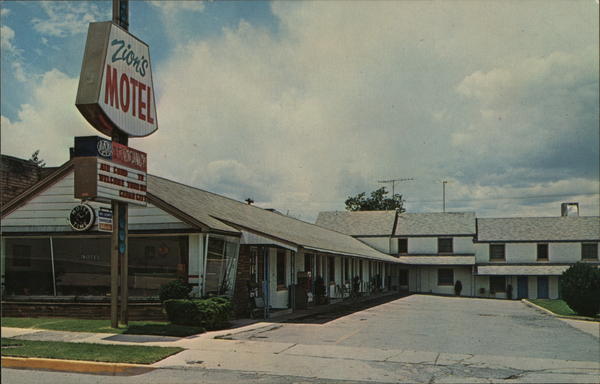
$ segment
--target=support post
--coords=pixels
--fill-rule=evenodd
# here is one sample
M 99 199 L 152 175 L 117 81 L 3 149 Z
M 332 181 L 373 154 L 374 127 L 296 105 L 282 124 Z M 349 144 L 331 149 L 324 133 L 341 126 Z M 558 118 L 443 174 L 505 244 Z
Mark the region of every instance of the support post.
M 119 252 L 118 248 L 119 244 L 118 237 L 118 227 L 119 213 L 118 204 L 116 201 L 112 201 L 111 206 L 113 214 L 113 230 L 111 240 L 111 274 L 110 272 L 111 280 L 111 328 L 118 328 L 118 299 L 119 291 L 118 293 L 119 275 Z
M 269 310 L 270 304 L 270 284 L 269 251 L 269 247 L 263 246 L 264 270 L 263 296 L 264 306 L 264 319 L 268 320 L 270 316 Z
M 120 322 L 126 326 L 128 325 L 128 205 L 125 203 L 118 203 L 119 209 L 119 220 L 124 221 L 124 225 L 125 239 L 124 238 L 125 251 L 121 253 L 120 261 L 121 269 L 121 307 Z

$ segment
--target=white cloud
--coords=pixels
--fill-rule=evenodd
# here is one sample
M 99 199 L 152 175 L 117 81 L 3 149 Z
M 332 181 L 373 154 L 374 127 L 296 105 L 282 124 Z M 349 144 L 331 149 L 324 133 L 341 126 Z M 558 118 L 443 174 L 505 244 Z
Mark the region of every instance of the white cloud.
M 199 12 L 203 11 L 205 6 L 203 2 L 199 0 L 185 1 L 177 1 L 173 0 L 171 1 L 150 1 L 150 5 L 151 4 L 161 10 L 165 14 L 172 15 L 178 12 Z
M 13 121 L 1 115 L 1 140 L 1 153 L 24 158 L 28 158 L 34 150 L 41 149 L 40 155 L 49 166 L 59 165 L 69 159 L 68 148 L 73 146 L 73 137 L 94 134 L 89 125 L 78 112 L 74 104 L 78 81 L 57 70 L 51 70 L 43 75 L 40 80 L 39 85 L 34 91 L 28 104 L 22 104 L 17 118 Z
M 8 16 L 10 13 L 10 9 L 4 8 L 0 8 L 0 17 Z
M 9 52 L 13 52 L 15 51 L 15 47 L 12 42 L 15 36 L 15 34 L 14 30 L 9 27 L 5 25 L 1 25 L 3 26 L 0 26 L 0 48 Z
M 72 2 L 49 2 L 43 1 L 41 6 L 47 16 L 44 18 L 36 18 L 32 19 L 32 23 L 36 31 L 44 35 L 56 37 L 65 37 L 86 32 L 90 22 L 110 20 L 110 13 L 112 9 L 108 6 L 101 8 L 94 4 L 87 2 L 80 1 Z
M 21 62 L 17 61 L 14 61 L 11 65 L 15 79 L 21 82 L 25 82 L 29 80 L 26 73 Z

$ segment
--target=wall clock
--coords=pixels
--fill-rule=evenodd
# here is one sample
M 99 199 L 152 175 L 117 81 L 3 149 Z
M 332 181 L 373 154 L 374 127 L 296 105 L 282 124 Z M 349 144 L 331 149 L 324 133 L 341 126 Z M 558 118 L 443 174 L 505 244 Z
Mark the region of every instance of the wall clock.
M 95 221 L 95 213 L 93 208 L 87 204 L 83 203 L 76 206 L 71 210 L 69 217 L 69 222 L 72 228 L 77 231 L 85 231 L 91 228 Z

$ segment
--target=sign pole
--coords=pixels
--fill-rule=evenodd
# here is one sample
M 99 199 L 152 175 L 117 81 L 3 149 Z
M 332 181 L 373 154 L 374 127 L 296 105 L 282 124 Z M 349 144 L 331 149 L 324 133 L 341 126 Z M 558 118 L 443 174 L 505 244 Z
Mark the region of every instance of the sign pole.
M 118 292 L 117 284 L 119 271 L 119 260 L 120 262 L 120 288 L 121 304 L 120 319 L 122 324 L 128 325 L 128 243 L 127 239 L 128 235 L 128 203 L 112 201 L 112 207 L 116 225 L 113 226 L 113 241 L 113 253 L 117 254 L 111 261 L 111 326 L 115 328 L 118 326 L 117 300 Z M 129 26 L 128 17 L 128 0 L 113 0 L 113 22 L 127 31 Z M 127 146 L 128 144 L 128 136 L 124 133 L 115 128 L 112 132 L 112 141 Z
M 112 200 L 111 205 L 113 216 L 113 230 L 111 238 L 111 266 L 110 270 L 111 278 L 111 328 L 118 328 L 118 289 L 119 267 L 118 230 L 119 210 L 117 201 Z

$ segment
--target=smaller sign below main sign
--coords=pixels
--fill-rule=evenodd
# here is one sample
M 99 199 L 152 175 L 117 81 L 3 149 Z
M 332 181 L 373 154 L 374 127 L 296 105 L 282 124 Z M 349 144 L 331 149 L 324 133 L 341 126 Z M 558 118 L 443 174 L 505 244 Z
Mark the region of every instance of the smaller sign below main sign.
M 143 152 L 134 149 L 99 137 L 92 136 L 90 137 L 79 137 L 75 138 L 74 156 L 73 160 L 75 167 L 75 198 L 92 200 L 103 202 L 119 201 L 139 205 L 146 206 L 146 187 L 147 155 Z
M 113 214 L 112 209 L 101 207 L 97 213 L 98 219 L 97 217 L 98 229 L 99 231 L 108 232 L 113 232 Z

